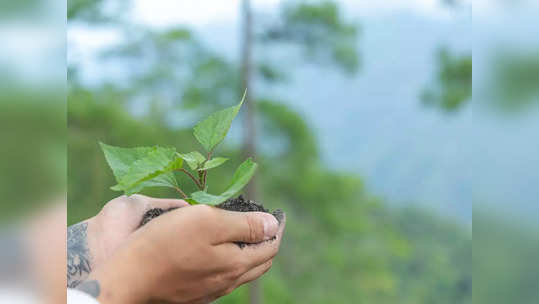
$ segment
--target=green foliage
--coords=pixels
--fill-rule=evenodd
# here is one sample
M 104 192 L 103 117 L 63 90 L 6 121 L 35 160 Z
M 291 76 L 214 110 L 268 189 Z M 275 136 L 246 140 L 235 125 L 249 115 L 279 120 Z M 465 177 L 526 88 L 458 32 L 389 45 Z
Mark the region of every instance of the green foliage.
M 226 162 L 229 158 L 218 157 L 207 160 L 201 153 L 197 151 L 193 151 L 185 154 L 177 153 L 177 155 L 185 161 L 186 161 L 189 166 L 191 170 L 202 171 L 208 170 L 219 166 Z
M 259 65 L 257 70 L 260 75 L 264 79 L 269 82 L 279 82 L 285 80 L 286 76 L 277 69 L 270 65 L 266 63 L 264 63 Z
M 163 33 L 162 36 L 164 39 L 172 41 L 179 40 L 186 40 L 191 38 L 191 33 L 188 29 L 182 28 L 173 28 Z
M 226 191 L 219 195 L 212 195 L 206 192 L 207 188 L 207 171 L 225 163 L 229 159 L 221 157 L 210 158 L 212 150 L 224 139 L 230 128 L 232 121 L 239 111 L 245 97 L 245 94 L 241 101 L 238 105 L 220 111 L 211 115 L 206 119 L 196 125 L 194 129 L 195 138 L 208 150 L 208 159 L 199 152 L 195 151 L 183 154 L 176 152 L 176 148 L 166 148 L 157 146 L 151 147 L 122 148 L 100 143 L 108 164 L 112 170 L 118 184 L 110 189 L 117 191 L 124 191 L 127 196 L 141 191 L 147 187 L 168 187 L 176 189 L 188 202 L 215 205 L 227 200 L 241 190 L 253 176 L 257 166 L 250 158 L 240 165 L 234 174 Z M 178 184 L 173 171 L 181 171 L 188 175 L 201 191 L 194 192 L 189 198 Z M 197 172 L 198 177 L 182 168 L 184 160 L 192 170 Z
M 262 36 L 263 43 L 278 42 L 292 42 L 303 48 L 307 58 L 318 63 L 325 63 L 330 62 L 334 63 L 344 71 L 351 74 L 355 73 L 360 67 L 358 44 L 358 26 L 353 23 L 348 23 L 343 20 L 339 7 L 334 1 L 323 1 L 312 3 L 295 2 L 291 1 L 284 6 L 281 18 L 281 22 L 274 26 L 269 28 Z
M 201 164 L 203 164 L 206 160 L 206 159 L 201 153 L 197 151 L 192 151 L 194 152 L 184 153 L 186 154 L 177 153 L 179 157 L 183 159 L 188 165 L 191 169 L 192 170 L 197 170 L 199 169 Z
M 214 168 L 215 168 L 223 164 L 227 161 L 228 161 L 228 158 L 218 157 L 206 161 L 202 167 L 202 168 L 197 169 L 200 171 L 208 170 Z
M 487 97 L 492 103 L 495 108 L 510 113 L 519 113 L 523 110 L 529 109 L 531 106 L 539 103 L 539 58 L 537 48 L 532 51 L 524 52 L 511 51 L 511 50 L 501 51 L 493 57 L 494 67 L 494 71 L 492 74 L 492 84 L 488 86 L 491 90 Z
M 118 182 L 118 184 L 110 189 L 117 191 L 124 191 L 126 195 L 130 195 L 139 191 L 145 187 L 158 186 L 164 186 L 173 188 L 177 188 L 177 183 L 171 172 L 182 167 L 183 159 L 176 157 L 174 148 L 152 147 L 124 148 L 115 147 L 101 143 L 101 147 L 104 152 L 106 159 L 114 174 Z
M 247 184 L 254 174 L 258 165 L 249 158 L 238 167 L 232 178 L 231 182 L 226 191 L 225 191 L 219 195 L 215 195 L 209 194 L 204 191 L 199 191 L 192 194 L 192 198 L 199 203 L 211 205 L 215 205 L 223 202 L 237 193 Z
M 52 92 L 35 91 L 26 87 L 18 87 L 4 83 L 0 95 L 0 120 L 2 124 L 0 135 L 2 146 L 0 150 L 3 161 L 0 161 L 0 191 L 2 195 L 0 202 L 0 221 L 6 225 L 13 220 L 19 220 L 21 215 L 25 220 L 28 212 L 41 208 L 49 202 L 51 194 L 59 197 L 65 193 L 66 177 L 66 127 L 65 107 L 62 105 L 60 93 Z
M 205 148 L 207 152 L 211 153 L 213 150 L 226 136 L 233 120 L 238 113 L 245 98 L 245 93 L 241 101 L 238 105 L 216 112 L 197 124 L 194 128 L 194 136 L 201 144 Z
M 98 7 L 102 4 L 102 0 L 94 0 L 96 1 L 88 0 L 68 0 L 67 3 L 67 16 L 68 20 L 77 18 L 82 19 L 94 19 L 99 16 L 99 12 Z
M 446 48 L 439 51 L 438 59 L 439 65 L 438 80 L 434 87 L 425 90 L 422 94 L 422 100 L 425 105 L 435 107 L 447 112 L 455 112 L 462 108 L 465 104 L 471 100 L 472 90 L 472 59 L 471 55 L 466 55 L 458 56 L 451 54 Z
M 509 303 L 535 303 L 539 297 L 539 290 L 536 284 L 529 282 L 537 282 L 539 278 L 539 266 L 536 262 L 539 252 L 539 239 L 536 221 L 527 226 L 523 219 L 511 216 L 507 219 L 507 214 L 500 213 L 501 210 L 486 212 L 479 210 L 474 210 L 474 246 L 472 264 L 474 276 L 473 293 L 474 303 L 504 304 Z

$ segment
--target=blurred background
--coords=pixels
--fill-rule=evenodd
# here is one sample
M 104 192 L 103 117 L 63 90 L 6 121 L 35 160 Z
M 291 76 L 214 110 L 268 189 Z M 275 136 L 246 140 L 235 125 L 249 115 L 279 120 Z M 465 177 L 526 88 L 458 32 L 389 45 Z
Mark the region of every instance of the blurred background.
M 65 253 L 67 128 L 66 109 L 66 20 L 65 16 L 66 4 L 58 1 L 40 0 L 0 1 L 0 121 L 0 303 L 62 303 L 57 301 L 65 298 L 66 257 Z
M 255 285 L 242 287 L 217 303 L 472 303 L 472 272 L 481 280 L 473 287 L 477 303 L 532 303 L 538 296 L 539 270 L 533 260 L 539 253 L 537 228 L 539 187 L 538 137 L 539 63 L 536 18 L 539 8 L 534 2 L 492 1 L 471 0 L 312 1 L 278 0 L 190 1 L 164 0 L 67 0 L 68 225 L 95 215 L 107 201 L 121 194 L 108 189 L 115 183 L 97 141 L 119 146 L 169 145 L 184 153 L 199 148 L 191 132 L 192 125 L 215 110 L 236 104 L 247 87 L 248 100 L 219 153 L 234 160 L 210 173 L 210 192 L 222 190 L 235 167 L 249 154 L 261 165 L 246 194 L 272 209 L 283 208 L 288 216 L 286 237 L 272 270 Z M 144 194 L 176 198 L 176 192 L 154 188 Z M 472 255 L 472 218 L 476 227 L 476 245 Z

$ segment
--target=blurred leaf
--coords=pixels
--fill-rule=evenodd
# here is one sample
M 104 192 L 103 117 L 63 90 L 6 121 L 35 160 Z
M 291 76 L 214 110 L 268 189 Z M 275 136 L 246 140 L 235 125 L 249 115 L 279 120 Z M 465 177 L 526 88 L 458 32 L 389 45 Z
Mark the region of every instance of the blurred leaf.
M 437 77 L 437 81 L 432 87 L 423 91 L 421 97 L 422 101 L 425 105 L 435 107 L 447 112 L 454 112 L 459 110 L 467 103 L 471 100 L 472 90 L 472 55 L 465 55 L 457 56 L 452 54 L 446 49 L 440 49 L 438 56 L 438 60 L 439 68 Z
M 192 170 L 197 170 L 199 167 L 206 159 L 201 153 L 197 151 L 192 151 L 194 152 L 184 153 L 186 154 L 177 153 L 177 155 L 185 161 L 186 161 L 189 166 Z
M 188 29 L 182 28 L 175 28 L 168 30 L 162 34 L 163 35 L 161 36 L 167 40 L 175 41 L 173 40 L 186 40 L 191 38 L 191 33 Z
M 191 195 L 192 199 L 199 203 L 211 205 L 216 205 L 224 201 L 233 196 L 237 193 L 247 184 L 254 174 L 258 165 L 249 158 L 241 164 L 235 172 L 232 178 L 231 182 L 226 191 L 225 191 L 219 195 L 213 195 L 203 191 L 196 192 Z
M 214 113 L 204 120 L 198 123 L 194 128 L 194 135 L 197 139 L 208 152 L 211 152 L 226 136 L 233 120 L 238 113 L 245 98 L 245 94 L 238 105 Z
M 204 170 L 208 170 L 219 166 L 226 162 L 228 159 L 229 158 L 217 157 L 215 158 L 214 158 L 205 162 L 203 166 L 204 167 L 197 169 L 200 171 Z
M 308 59 L 320 62 L 330 62 L 335 64 L 347 73 L 355 73 L 358 69 L 360 64 L 359 57 L 359 51 L 357 47 L 358 27 L 356 24 L 346 22 L 340 12 L 339 7 L 334 1 L 322 1 L 317 3 L 313 3 L 291 2 L 284 6 L 280 22 L 273 26 L 268 28 L 262 35 L 262 42 L 268 43 L 275 42 L 292 42 L 303 48 L 305 54 Z
M 102 0 L 68 0 L 67 3 L 67 16 L 68 20 L 76 18 L 89 19 L 96 19 L 100 14 L 99 6 L 102 4 Z
M 259 64 L 258 71 L 263 78 L 268 81 L 275 82 L 284 80 L 286 78 L 284 74 L 280 71 L 272 66 L 266 63 L 262 64 Z
M 525 52 L 521 51 L 507 50 L 500 51 L 491 58 L 494 68 L 489 86 L 492 89 L 488 98 L 492 106 L 507 113 L 518 113 L 523 110 L 527 110 L 532 106 L 539 103 L 539 57 L 537 48 Z

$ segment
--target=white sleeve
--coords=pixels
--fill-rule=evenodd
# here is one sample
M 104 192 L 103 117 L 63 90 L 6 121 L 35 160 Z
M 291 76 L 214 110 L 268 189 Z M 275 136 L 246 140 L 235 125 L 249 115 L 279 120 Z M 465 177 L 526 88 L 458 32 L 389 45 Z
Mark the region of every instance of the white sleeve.
M 68 288 L 67 291 L 67 304 L 99 304 L 99 303 L 96 299 L 85 293 L 81 291 L 74 289 Z

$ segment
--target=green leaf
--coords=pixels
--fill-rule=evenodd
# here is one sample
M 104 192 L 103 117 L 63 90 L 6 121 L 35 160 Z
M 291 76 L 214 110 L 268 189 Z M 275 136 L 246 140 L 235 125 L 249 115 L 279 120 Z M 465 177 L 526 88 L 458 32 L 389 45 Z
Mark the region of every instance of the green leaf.
M 140 192 L 142 189 L 152 187 L 166 187 L 175 189 L 179 187 L 175 176 L 172 172 L 168 172 L 160 175 L 150 180 L 142 182 L 128 192 L 135 193 Z M 123 191 L 123 187 L 118 184 L 111 187 L 112 190 L 119 191 Z
M 239 111 L 245 99 L 245 94 L 238 105 L 231 107 L 225 109 L 212 114 L 206 119 L 198 123 L 194 128 L 194 135 L 196 138 L 207 151 L 210 152 L 224 139 L 230 127 L 233 120 Z
M 128 195 L 139 192 L 146 187 L 151 187 L 162 186 L 176 188 L 177 184 L 175 177 L 172 171 L 182 167 L 183 160 L 177 157 L 174 148 L 152 147 L 122 148 L 108 145 L 100 143 L 108 163 L 112 170 L 118 184 L 110 188 L 117 191 L 123 191 Z
M 148 153 L 152 150 L 152 147 L 146 147 L 126 148 L 111 146 L 103 143 L 99 143 L 104 153 L 107 162 L 112 170 L 115 177 L 117 181 L 124 177 L 126 173 L 135 161 L 144 157 Z
M 228 159 L 229 158 L 217 157 L 210 160 L 206 161 L 202 167 L 198 169 L 199 171 L 208 170 L 219 166 L 226 162 Z
M 195 205 L 200 204 L 194 200 L 190 198 L 186 198 L 188 199 L 183 199 L 191 205 Z
M 226 191 L 219 195 L 213 195 L 208 193 L 204 191 L 199 191 L 192 194 L 191 197 L 196 202 L 201 204 L 216 205 L 224 201 L 233 196 L 243 188 L 249 181 L 252 177 L 255 172 L 258 165 L 249 158 L 240 165 L 233 175 L 232 180 L 229 186 Z
M 185 161 L 186 161 L 189 166 L 192 170 L 195 170 L 200 167 L 200 166 L 206 159 L 202 154 L 197 151 L 192 151 L 194 152 L 184 153 L 186 154 L 177 153 L 177 155 Z
M 152 180 L 162 174 L 169 173 L 174 170 L 182 167 L 183 159 L 176 157 L 176 153 L 174 148 L 169 148 L 155 147 L 155 149 L 151 151 L 144 157 L 134 162 L 123 178 L 119 180 L 119 185 L 122 186 L 128 196 L 141 190 L 139 185 L 144 182 Z M 152 184 L 156 184 L 155 180 Z

